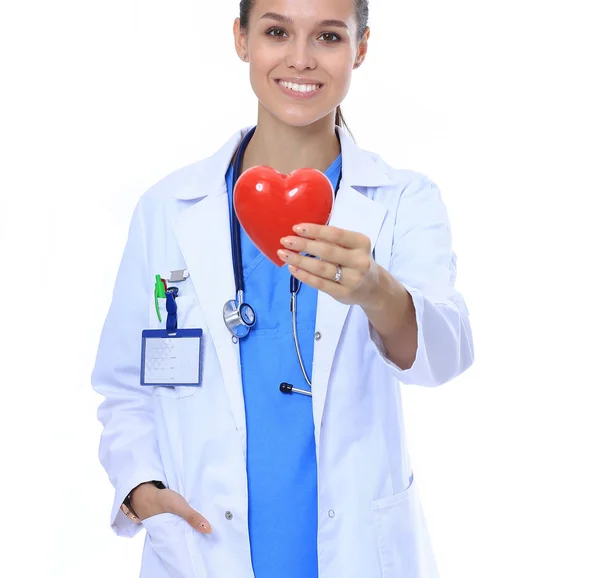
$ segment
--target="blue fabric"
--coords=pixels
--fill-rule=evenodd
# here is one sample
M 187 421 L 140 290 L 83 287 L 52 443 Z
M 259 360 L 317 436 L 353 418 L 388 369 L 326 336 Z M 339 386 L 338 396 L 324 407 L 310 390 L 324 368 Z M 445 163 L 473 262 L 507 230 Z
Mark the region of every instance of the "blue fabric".
M 278 267 L 265 257 L 241 229 L 242 262 L 245 285 L 245 300 L 255 309 L 257 321 L 248 336 L 240 340 L 241 369 L 247 421 L 247 468 L 249 495 L 249 532 L 253 567 L 256 578 L 318 578 L 317 548 L 317 470 L 311 397 L 299 394 L 282 394 L 278 385 L 285 380 L 297 388 L 308 389 L 298 361 L 294 344 L 290 308 L 289 272 L 287 266 Z M 300 349 L 307 373 L 311 380 L 317 298 L 317 290 L 302 284 L 297 299 L 297 320 Z M 325 172 L 335 188 L 341 169 L 341 154 Z M 233 170 L 230 164 L 226 179 L 231 211 Z

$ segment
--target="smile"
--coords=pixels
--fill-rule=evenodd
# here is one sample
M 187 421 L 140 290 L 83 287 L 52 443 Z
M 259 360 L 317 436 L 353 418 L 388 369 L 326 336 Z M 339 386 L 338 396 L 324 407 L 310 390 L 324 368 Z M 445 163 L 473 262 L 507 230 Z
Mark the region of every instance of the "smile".
M 298 84 L 285 81 L 278 81 L 278 84 L 292 91 L 300 93 L 310 93 L 316 91 L 324 85 L 320 84 Z
M 284 95 L 296 101 L 306 101 L 318 97 L 325 86 L 322 84 L 301 84 L 280 80 L 275 81 Z

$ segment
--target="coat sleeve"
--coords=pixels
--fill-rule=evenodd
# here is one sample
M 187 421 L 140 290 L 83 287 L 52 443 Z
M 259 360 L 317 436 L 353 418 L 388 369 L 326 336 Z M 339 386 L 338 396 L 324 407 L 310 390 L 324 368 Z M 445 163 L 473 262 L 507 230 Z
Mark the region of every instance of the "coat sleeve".
M 404 286 L 411 296 L 415 307 L 418 332 L 417 354 L 412 367 L 402 370 L 388 358 L 381 337 L 369 323 L 370 336 L 384 362 L 401 383 L 428 386 L 438 386 L 452 380 L 471 366 L 474 360 L 474 351 L 468 310 L 462 296 L 454 287 L 456 275 L 456 255 L 453 250 L 450 226 L 447 211 L 438 187 L 424 177 L 413 180 L 402 193 L 395 218 L 394 233 L 389 271 Z
M 99 457 L 116 491 L 111 516 L 111 526 L 117 535 L 134 536 L 142 527 L 128 519 L 120 510 L 120 506 L 129 492 L 142 482 L 154 480 L 166 482 L 157 446 L 152 409 L 152 389 L 140 386 L 141 344 L 141 332 L 147 327 L 150 303 L 153 293 L 152 275 L 148 272 L 144 224 L 141 201 L 134 211 L 124 252 L 117 275 L 110 307 L 102 330 L 94 369 L 92 375 L 92 387 L 105 398 L 98 410 L 98 418 L 103 426 L 100 442 Z

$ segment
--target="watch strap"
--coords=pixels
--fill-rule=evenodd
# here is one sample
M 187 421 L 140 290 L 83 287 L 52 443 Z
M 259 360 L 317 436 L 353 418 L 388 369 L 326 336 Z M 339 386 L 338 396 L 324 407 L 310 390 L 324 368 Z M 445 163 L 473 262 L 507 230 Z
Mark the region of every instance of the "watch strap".
M 139 517 L 132 507 L 131 504 L 131 496 L 134 490 L 141 485 L 145 483 L 149 483 L 153 484 L 156 488 L 161 489 L 167 489 L 164 483 L 160 481 L 152 480 L 154 481 L 144 482 L 133 488 L 123 501 L 121 509 L 126 516 L 131 520 L 138 523 L 141 521 Z

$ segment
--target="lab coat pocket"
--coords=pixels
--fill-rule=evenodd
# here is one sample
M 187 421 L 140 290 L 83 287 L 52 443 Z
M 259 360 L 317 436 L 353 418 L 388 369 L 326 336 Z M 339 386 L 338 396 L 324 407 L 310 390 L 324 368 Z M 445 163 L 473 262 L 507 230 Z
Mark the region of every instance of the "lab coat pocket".
M 146 530 L 148 539 L 153 550 L 160 558 L 168 572 L 169 578 L 205 578 L 196 572 L 188 545 L 189 535 L 193 530 L 183 518 L 170 513 L 165 513 L 152 516 L 142 521 L 142 524 Z
M 203 328 L 203 320 L 199 305 L 196 298 L 192 296 L 181 296 L 176 299 L 177 307 L 177 325 L 179 329 L 188 328 Z M 200 387 L 196 386 L 154 386 L 154 394 L 160 396 L 178 398 L 188 397 L 194 395 Z M 158 298 L 158 307 L 160 315 L 160 320 L 159 320 L 154 299 L 152 299 L 150 310 L 150 316 L 149 329 L 166 329 L 167 314 L 165 298 Z M 205 348 L 201 342 L 200 356 L 202 356 Z
M 431 550 L 418 496 L 414 480 L 407 489 L 399 493 L 372 502 L 372 511 L 374 524 L 379 550 L 383 578 L 437 578 L 437 571 Z

